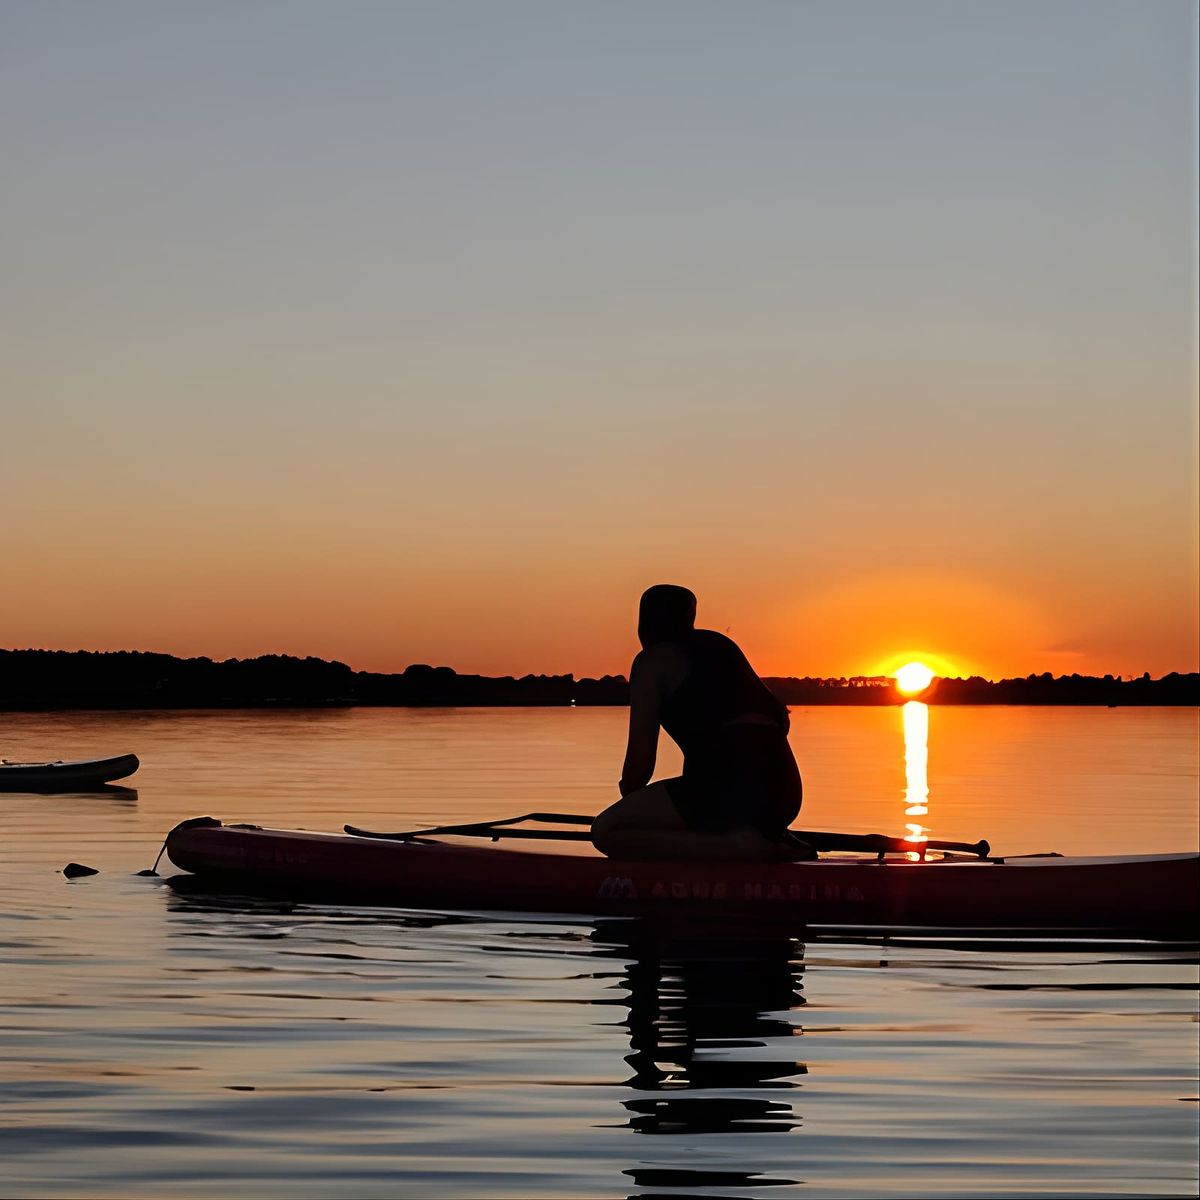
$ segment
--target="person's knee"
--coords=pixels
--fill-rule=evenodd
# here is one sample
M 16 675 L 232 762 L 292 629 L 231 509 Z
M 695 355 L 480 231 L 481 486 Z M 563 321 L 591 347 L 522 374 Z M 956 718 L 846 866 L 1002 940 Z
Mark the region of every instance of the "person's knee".
M 605 852 L 605 845 L 611 843 L 612 836 L 621 824 L 621 817 L 614 811 L 615 805 L 595 816 L 591 826 L 591 839 L 594 845 L 603 852 Z

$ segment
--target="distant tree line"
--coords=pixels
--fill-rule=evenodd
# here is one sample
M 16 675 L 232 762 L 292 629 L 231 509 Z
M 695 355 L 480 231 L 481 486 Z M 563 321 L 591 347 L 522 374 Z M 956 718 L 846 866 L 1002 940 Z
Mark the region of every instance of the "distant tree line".
M 218 662 L 205 657 L 185 659 L 158 653 L 25 650 L 0 650 L 0 710 L 251 707 L 282 706 L 595 706 L 628 704 L 628 683 L 622 675 L 577 679 L 572 674 L 492 677 L 457 673 L 452 668 L 415 664 L 396 674 L 355 671 L 342 662 L 277 655 Z M 979 677 L 937 680 L 917 698 L 933 704 L 1200 705 L 1200 674 L 1171 673 L 1159 679 L 1045 675 L 992 682 Z M 772 677 L 765 682 L 788 705 L 893 705 L 906 700 L 889 677 L 855 677 L 833 679 Z
M 766 682 L 780 699 L 790 705 L 894 705 L 914 698 L 932 704 L 1085 705 L 1200 706 L 1200 673 L 1172 673 L 1153 680 L 1148 673 L 1133 678 L 1037 674 L 992 682 L 981 677 L 935 679 L 930 687 L 913 698 L 900 693 L 891 677 L 861 677 L 830 679 L 767 678 Z
M 183 659 L 165 654 L 131 651 L 106 652 L 26 650 L 0 650 L 0 709 L 253 707 L 276 706 L 466 706 L 621 705 L 628 702 L 628 682 L 621 676 L 577 680 L 570 674 L 495 678 L 457 673 L 450 668 L 415 664 L 398 674 L 357 672 L 342 662 L 277 655 L 217 662 L 205 657 Z

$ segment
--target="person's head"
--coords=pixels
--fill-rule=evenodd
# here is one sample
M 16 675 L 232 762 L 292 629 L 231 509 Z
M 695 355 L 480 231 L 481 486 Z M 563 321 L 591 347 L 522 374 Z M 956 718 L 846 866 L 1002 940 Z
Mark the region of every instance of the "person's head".
M 643 649 L 657 642 L 681 640 L 694 629 L 697 603 L 694 593 L 685 588 L 668 584 L 659 584 L 649 588 L 642 594 L 639 607 L 638 636 Z

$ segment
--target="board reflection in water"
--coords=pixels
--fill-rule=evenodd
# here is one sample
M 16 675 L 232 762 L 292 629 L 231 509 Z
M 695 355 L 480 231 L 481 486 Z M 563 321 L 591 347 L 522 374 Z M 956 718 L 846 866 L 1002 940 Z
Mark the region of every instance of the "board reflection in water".
M 746 930 L 720 930 L 708 925 L 662 927 L 650 921 L 601 923 L 593 936 L 596 942 L 628 961 L 622 976 L 630 1050 L 625 1059 L 633 1072 L 626 1082 L 634 1094 L 621 1102 L 629 1115 L 624 1125 L 641 1134 L 783 1133 L 801 1124 L 790 1095 L 808 1069 L 796 1054 L 796 1037 L 802 1032 L 788 1017 L 805 1002 L 802 992 L 803 947 L 793 938 L 774 934 L 746 936 Z M 639 1187 L 758 1187 L 797 1181 L 749 1172 L 642 1166 L 625 1171 Z M 749 1091 L 778 1093 L 774 1095 L 745 1095 Z

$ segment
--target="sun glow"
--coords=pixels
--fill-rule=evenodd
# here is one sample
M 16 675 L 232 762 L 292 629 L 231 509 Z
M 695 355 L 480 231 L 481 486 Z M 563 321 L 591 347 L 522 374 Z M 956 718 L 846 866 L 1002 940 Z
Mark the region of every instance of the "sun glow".
M 934 671 L 923 662 L 912 661 L 897 669 L 894 676 L 899 690 L 909 696 L 924 691 L 930 684 L 934 677 Z

